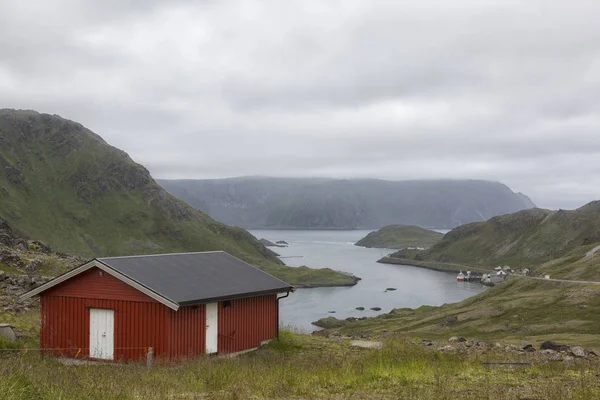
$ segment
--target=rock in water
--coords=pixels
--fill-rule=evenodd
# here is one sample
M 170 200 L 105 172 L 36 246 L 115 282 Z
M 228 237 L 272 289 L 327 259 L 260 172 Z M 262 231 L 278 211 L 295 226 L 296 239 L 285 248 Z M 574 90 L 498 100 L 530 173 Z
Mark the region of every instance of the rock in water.
M 376 311 L 380 311 L 381 309 L 381 307 L 372 307 L 370 310 Z
M 356 307 L 356 310 L 363 311 L 365 310 L 365 307 Z
M 267 247 L 275 247 L 278 246 L 274 243 L 266 239 L 262 238 L 259 240 L 259 244 L 260 243 Z

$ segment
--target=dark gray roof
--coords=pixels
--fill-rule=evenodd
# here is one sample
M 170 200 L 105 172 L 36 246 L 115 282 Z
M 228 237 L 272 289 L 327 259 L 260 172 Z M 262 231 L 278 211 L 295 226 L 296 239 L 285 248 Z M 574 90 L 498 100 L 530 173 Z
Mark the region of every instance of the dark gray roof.
M 270 275 L 225 252 L 215 252 L 187 253 L 100 258 L 96 259 L 101 263 L 135 281 L 163 297 L 182 305 L 200 303 L 216 300 L 223 300 L 255 294 L 279 293 L 288 291 L 292 288 L 289 284 Z

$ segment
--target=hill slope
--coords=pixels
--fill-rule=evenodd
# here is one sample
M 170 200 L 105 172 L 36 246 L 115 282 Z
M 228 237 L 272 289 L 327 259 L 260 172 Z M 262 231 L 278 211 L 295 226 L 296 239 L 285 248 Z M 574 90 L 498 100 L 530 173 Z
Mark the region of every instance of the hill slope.
M 597 333 L 600 328 L 600 320 L 597 316 L 600 309 L 600 284 L 587 284 L 551 281 L 514 276 L 502 284 L 460 302 L 437 307 L 425 306 L 415 309 L 402 308 L 393 310 L 388 314 L 353 322 L 342 321 L 338 330 L 343 333 L 354 335 L 373 335 L 403 333 L 413 336 L 447 339 L 452 336 L 459 335 L 470 339 L 511 341 L 518 344 L 524 340 L 531 341 L 536 345 L 547 340 L 552 340 L 573 345 L 596 346 L 600 345 L 600 341 Z
M 438 262 L 459 264 L 473 266 L 494 266 L 500 264 L 506 264 L 515 267 L 535 267 L 541 271 L 553 270 L 565 275 L 581 266 L 584 260 L 589 267 L 595 263 L 595 253 L 586 259 L 586 255 L 600 244 L 600 202 L 594 202 L 575 210 L 569 211 L 563 210 L 555 211 L 532 209 L 492 218 L 488 221 L 469 224 L 454 229 L 446 234 L 441 242 L 427 250 L 416 254 L 402 251 L 392 254 L 392 258 L 416 259 L 423 262 Z M 593 271 L 587 271 L 592 273 L 585 275 L 575 274 L 570 277 L 594 277 Z M 594 272 L 600 279 L 600 267 Z
M 144 167 L 132 161 L 126 153 L 109 145 L 100 137 L 77 123 L 55 116 L 29 111 L 0 110 L 0 216 L 24 236 L 41 240 L 59 250 L 87 257 L 189 251 L 224 250 L 253 264 L 265 267 L 271 272 L 293 283 L 307 280 L 308 272 L 284 267 L 274 254 L 243 229 L 233 228 L 214 220 L 170 195 L 157 184 Z M 329 271 L 316 272 L 312 270 L 315 284 L 320 274 L 329 283 L 337 280 L 350 283 L 351 278 Z
M 354 245 L 365 247 L 376 248 L 401 249 L 409 247 L 418 247 L 427 248 L 442 240 L 444 234 L 415 226 L 397 225 L 389 225 L 369 234 Z
M 249 228 L 347 229 L 364 228 L 376 229 L 389 224 L 415 225 L 424 227 L 451 228 L 466 223 L 485 220 L 493 216 L 530 208 L 533 204 L 526 196 L 512 192 L 507 186 L 494 182 L 467 180 L 415 181 L 388 181 L 369 179 L 357 179 L 349 180 L 282 178 L 247 177 L 215 180 L 157 180 L 161 185 L 172 194 L 214 218 L 229 224 Z

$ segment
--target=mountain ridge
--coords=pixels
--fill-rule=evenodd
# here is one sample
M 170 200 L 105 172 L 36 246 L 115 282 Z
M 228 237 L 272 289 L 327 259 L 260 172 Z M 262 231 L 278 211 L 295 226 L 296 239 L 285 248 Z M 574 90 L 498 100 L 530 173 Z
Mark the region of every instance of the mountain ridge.
M 189 180 L 172 180 L 158 179 L 157 182 L 172 194 L 214 218 L 229 224 L 251 229 L 378 229 L 389 224 L 415 225 L 427 228 L 447 229 L 469 222 L 484 220 L 490 217 L 524 209 L 534 204 L 527 196 L 516 194 L 502 183 L 476 180 L 428 180 L 390 181 L 373 179 L 236 177 L 223 179 Z
M 309 284 L 356 283 L 355 278 L 329 270 L 298 269 L 287 267 L 269 250 L 247 231 L 218 222 L 169 194 L 156 183 L 146 168 L 132 160 L 125 152 L 110 145 L 99 136 L 82 125 L 56 115 L 42 114 L 29 110 L 0 109 L 0 216 L 24 237 L 43 241 L 52 247 L 61 251 L 87 257 L 166 253 L 192 251 L 223 250 L 294 284 Z

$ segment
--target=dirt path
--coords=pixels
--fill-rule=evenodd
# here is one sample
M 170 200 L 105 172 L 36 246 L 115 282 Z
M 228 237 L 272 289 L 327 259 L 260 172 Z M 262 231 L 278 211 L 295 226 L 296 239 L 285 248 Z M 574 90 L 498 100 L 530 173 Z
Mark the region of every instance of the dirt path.
M 588 252 L 587 251 L 586 255 L 582 261 L 586 261 L 589 260 L 595 256 L 598 251 L 600 251 L 600 245 L 598 246 L 597 246 Z
M 582 281 L 578 280 L 558 279 L 548 279 L 541 277 L 527 277 L 525 278 L 531 279 L 547 281 L 558 282 L 574 283 L 585 284 L 599 284 L 600 286 L 600 282 L 596 281 Z

